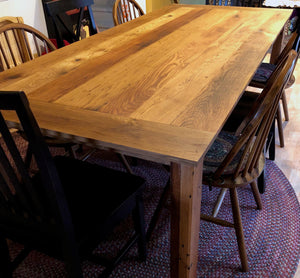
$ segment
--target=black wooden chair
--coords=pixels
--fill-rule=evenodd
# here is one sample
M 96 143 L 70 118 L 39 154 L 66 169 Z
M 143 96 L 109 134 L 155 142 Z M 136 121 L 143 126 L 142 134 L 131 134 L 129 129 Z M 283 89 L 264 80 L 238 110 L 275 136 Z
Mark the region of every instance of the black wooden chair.
M 92 0 L 54 0 L 56 1 L 48 0 L 43 1 L 46 20 L 49 36 L 52 39 L 56 39 L 58 48 L 65 46 L 65 41 L 72 43 L 78 41 L 86 36 L 82 36 L 83 30 L 83 26 L 87 26 L 89 32 L 88 36 L 93 35 L 97 33 L 97 27 L 94 18 L 91 6 L 95 2 Z
M 244 238 L 238 198 L 238 188 L 243 187 L 250 184 L 258 209 L 262 209 L 262 205 L 257 186 L 257 179 L 264 169 L 265 161 L 264 146 L 277 110 L 279 101 L 286 84 L 291 76 L 293 66 L 297 58 L 297 54 L 293 49 L 279 65 L 273 73 L 264 89 L 254 103 L 249 112 L 239 125 L 234 134 L 223 130 L 221 132 L 207 153 L 204 159 L 203 176 L 203 183 L 207 185 L 221 188 L 221 193 L 219 197 L 229 189 L 233 216 L 233 223 L 216 217 L 216 214 L 211 216 L 201 214 L 201 219 L 215 223 L 224 226 L 234 228 L 236 233 L 242 267 L 242 271 L 249 271 L 246 248 Z
M 81 260 L 89 259 L 95 262 L 102 262 L 102 259 L 91 255 L 99 240 L 103 240 L 121 220 L 133 213 L 135 233 L 118 254 L 117 258 L 107 264 L 107 267 L 102 274 L 106 278 L 111 271 L 134 243 L 138 242 L 140 258 L 145 259 L 146 253 L 142 195 L 144 180 L 140 177 L 110 169 L 86 162 L 62 156 L 52 158 L 47 146 L 30 108 L 24 92 L 0 92 L 0 131 L 2 137 L 0 147 L 0 277 L 12 277 L 13 271 L 32 249 L 38 250 L 56 258 L 64 260 L 67 272 L 69 277 L 82 277 Z M 25 165 L 12 135 L 4 119 L 8 112 L 16 114 L 31 146 L 36 163 L 38 172 L 30 173 Z M 7 239 L 23 244 L 25 249 L 11 262 L 8 250 Z

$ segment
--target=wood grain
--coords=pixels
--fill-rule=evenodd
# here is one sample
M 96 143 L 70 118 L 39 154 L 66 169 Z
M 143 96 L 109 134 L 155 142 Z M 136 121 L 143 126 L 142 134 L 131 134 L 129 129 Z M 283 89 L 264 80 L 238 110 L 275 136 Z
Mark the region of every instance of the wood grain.
M 43 132 L 52 137 L 71 138 L 76 142 L 83 142 L 98 147 L 108 148 L 127 154 L 171 165 L 172 187 L 172 230 L 171 277 L 196 277 L 201 197 L 202 161 L 205 154 L 251 79 L 254 73 L 292 12 L 287 10 L 208 6 L 202 5 L 171 5 L 164 8 L 60 49 L 32 61 L 0 74 L 0 90 L 20 90 L 25 91 L 33 111 Z M 15 121 L 13 115 L 6 115 L 7 119 Z
M 86 111 L 76 108 L 59 104 L 47 103 L 35 100 L 31 100 L 30 105 L 40 127 L 47 126 L 47 129 L 42 128 L 44 135 L 61 139 L 66 139 L 74 141 L 76 143 L 83 143 L 94 147 L 112 149 L 134 156 L 167 164 L 171 162 L 184 162 L 190 164 L 195 164 L 205 147 L 211 143 L 214 135 L 209 132 L 203 132 L 186 128 L 180 128 L 180 133 L 177 126 L 171 126 L 159 123 L 151 123 L 146 121 L 130 119 L 118 116 L 113 116 L 103 113 L 98 113 L 94 111 Z M 15 114 L 4 110 L 3 114 L 6 120 L 10 121 L 10 127 L 15 128 L 20 128 Z M 183 149 L 182 146 L 188 146 Z
M 64 105 L 152 122 L 156 122 L 217 133 L 230 113 L 241 93 L 251 78 L 253 73 L 269 48 L 287 17 L 288 11 L 262 10 L 258 13 L 252 9 L 222 7 L 173 5 L 155 13 L 139 18 L 132 28 L 115 28 L 87 39 L 51 53 L 32 63 L 30 67 L 19 67 L 9 73 L 0 75 L 1 90 L 24 90 L 29 98 Z
M 200 219 L 201 199 L 202 183 L 202 162 L 196 167 L 171 163 L 171 174 L 172 190 L 171 195 L 173 207 L 172 209 L 171 226 L 172 233 L 171 234 L 171 264 L 175 266 L 171 270 L 171 276 L 183 278 L 188 277 L 197 277 L 198 248 Z

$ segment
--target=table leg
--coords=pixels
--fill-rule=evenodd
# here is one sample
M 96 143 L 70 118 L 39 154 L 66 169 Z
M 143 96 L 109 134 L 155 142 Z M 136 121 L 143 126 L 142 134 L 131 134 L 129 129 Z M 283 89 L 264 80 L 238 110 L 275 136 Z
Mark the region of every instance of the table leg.
M 197 264 L 198 260 L 198 245 L 199 241 L 200 219 L 201 198 L 202 182 L 202 168 L 203 164 L 201 160 L 196 166 L 172 163 L 171 166 L 171 192 L 172 200 L 171 223 L 171 278 L 189 278 L 196 277 Z

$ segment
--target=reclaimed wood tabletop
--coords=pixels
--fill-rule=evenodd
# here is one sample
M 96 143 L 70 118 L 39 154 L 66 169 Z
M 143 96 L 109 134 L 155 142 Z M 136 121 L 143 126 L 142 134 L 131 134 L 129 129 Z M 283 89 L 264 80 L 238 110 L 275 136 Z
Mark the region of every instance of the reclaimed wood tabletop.
M 73 138 L 74 142 L 78 142 L 111 149 L 134 156 L 171 165 L 172 226 L 171 231 L 171 277 L 196 277 L 200 219 L 202 168 L 203 158 L 242 94 L 254 73 L 290 16 L 291 11 L 287 10 L 174 4 L 55 51 L 10 70 L 0 73 L 0 90 L 5 91 L 21 90 L 26 93 L 35 116 L 43 132 L 49 136 Z M 14 116 L 9 114 L 6 119 L 14 122 Z

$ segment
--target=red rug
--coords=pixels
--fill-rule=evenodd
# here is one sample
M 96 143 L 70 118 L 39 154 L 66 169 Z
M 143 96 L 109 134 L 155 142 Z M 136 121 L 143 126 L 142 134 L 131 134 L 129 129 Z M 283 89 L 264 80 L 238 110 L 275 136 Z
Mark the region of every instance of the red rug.
M 247 274 L 239 271 L 240 263 L 234 229 L 226 228 L 202 221 L 199 237 L 199 256 L 197 277 L 293 277 L 297 268 L 300 252 L 300 211 L 298 201 L 291 185 L 277 166 L 269 160 L 266 166 L 266 191 L 262 196 L 263 210 L 259 211 L 255 209 L 255 204 L 249 188 L 243 188 L 238 191 L 239 196 L 250 270 Z M 146 262 L 139 262 L 137 256 L 137 249 L 133 248 L 122 263 L 117 267 L 110 277 L 162 278 L 169 277 L 169 245 L 170 223 L 169 204 L 162 210 L 164 211 L 148 245 L 148 256 Z M 146 221 L 149 221 L 160 195 L 162 187 L 168 179 L 168 172 L 159 164 L 138 160 L 137 165 L 133 167 L 135 173 L 147 179 L 147 187 L 144 195 L 146 216 Z M 63 263 L 38 252 L 32 252 L 14 273 L 14 277 L 65 277 Z M 127 220 L 108 241 L 100 245 L 94 252 L 113 254 L 126 234 L 130 237 L 131 231 L 131 221 Z M 217 189 L 210 191 L 205 185 L 203 189 L 202 210 L 206 212 L 210 211 L 218 193 Z M 83 266 L 85 277 L 97 277 L 101 272 L 102 268 L 84 261 Z M 123 169 L 122 165 L 118 162 L 102 160 L 100 154 L 96 153 L 90 158 L 90 162 L 95 162 L 119 169 Z M 226 197 L 219 215 L 231 220 L 231 214 L 229 196 Z M 10 249 L 12 257 L 21 250 L 22 246 L 11 242 Z

